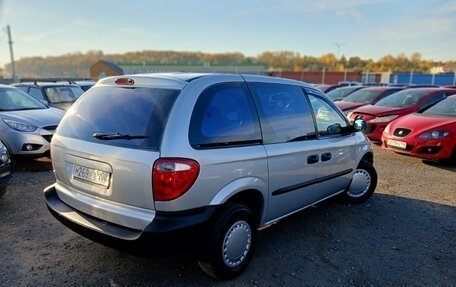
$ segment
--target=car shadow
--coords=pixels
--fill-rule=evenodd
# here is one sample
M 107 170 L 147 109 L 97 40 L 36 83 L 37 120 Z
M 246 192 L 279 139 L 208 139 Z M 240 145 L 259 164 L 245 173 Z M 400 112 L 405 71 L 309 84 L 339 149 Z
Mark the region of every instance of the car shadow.
M 456 172 L 456 160 L 453 162 L 445 161 L 443 162 L 439 161 L 423 160 L 422 162 L 427 165 L 430 166 L 442 169 L 449 171 Z
M 260 285 L 287 286 L 384 285 L 451 285 L 456 276 L 451 268 L 455 262 L 454 238 L 456 238 L 455 206 L 383 194 L 375 194 L 368 202 L 358 205 L 339 204 L 336 200 L 314 206 L 292 216 L 260 232 L 255 255 L 247 271 L 231 282 L 232 286 L 247 286 Z M 71 267 L 64 265 L 57 272 L 79 274 L 74 278 L 75 284 L 94 285 L 107 284 L 149 286 L 212 286 L 216 282 L 202 274 L 192 257 L 185 254 L 160 259 L 139 257 L 99 245 L 75 235 L 69 237 L 67 243 L 75 247 L 55 252 L 58 260 L 71 263 Z M 173 248 L 168 246 L 162 248 Z
M 25 158 L 18 158 L 16 161 L 14 168 L 14 172 L 25 171 L 36 172 L 49 171 L 53 169 L 52 164 L 50 159 L 46 157 L 42 157 L 44 158 L 33 159 Z

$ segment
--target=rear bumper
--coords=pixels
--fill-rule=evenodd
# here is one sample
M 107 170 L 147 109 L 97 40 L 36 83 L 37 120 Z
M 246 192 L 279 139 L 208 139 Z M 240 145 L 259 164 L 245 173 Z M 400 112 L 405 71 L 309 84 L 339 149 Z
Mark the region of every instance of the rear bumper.
M 143 254 L 149 252 L 156 254 L 159 252 L 169 253 L 162 247 L 177 244 L 181 247 L 185 246 L 189 243 L 193 244 L 198 241 L 199 235 L 203 234 L 212 216 L 217 210 L 218 206 L 209 206 L 202 208 L 181 212 L 157 212 L 153 221 L 142 230 L 134 229 L 105 221 L 79 211 L 66 204 L 59 198 L 54 185 L 45 188 L 44 193 L 46 204 L 49 210 L 54 217 L 63 224 L 72 230 L 81 235 L 92 240 L 111 247 L 139 254 Z M 157 251 L 152 247 L 158 247 Z

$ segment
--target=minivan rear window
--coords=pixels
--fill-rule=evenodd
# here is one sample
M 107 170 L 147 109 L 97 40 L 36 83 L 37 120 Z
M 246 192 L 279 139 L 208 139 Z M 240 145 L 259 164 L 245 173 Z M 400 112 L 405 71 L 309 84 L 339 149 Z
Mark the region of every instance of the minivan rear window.
M 91 89 L 70 108 L 59 125 L 57 133 L 62 136 L 111 145 L 132 148 L 154 150 L 159 150 L 164 128 L 171 109 L 181 90 L 149 88 L 96 87 Z M 112 137 L 94 137 L 94 134 L 114 135 L 118 134 L 133 137 L 129 139 Z

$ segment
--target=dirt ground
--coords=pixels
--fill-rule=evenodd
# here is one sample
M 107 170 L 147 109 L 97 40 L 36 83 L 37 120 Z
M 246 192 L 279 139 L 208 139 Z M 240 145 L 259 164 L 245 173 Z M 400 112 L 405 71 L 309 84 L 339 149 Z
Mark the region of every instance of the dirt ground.
M 333 201 L 318 205 L 288 218 L 261 232 L 255 255 L 247 271 L 233 281 L 221 282 L 210 279 L 201 272 L 191 256 L 187 254 L 180 254 L 165 258 L 141 258 L 94 243 L 74 233 L 55 220 L 45 207 L 42 191 L 45 187 L 53 183 L 54 179 L 49 160 L 19 162 L 14 175 L 14 181 L 0 203 L 0 286 L 401 286 L 454 286 L 456 281 L 456 166 L 434 163 L 385 151 L 375 146 L 375 164 L 379 177 L 377 191 L 369 201 L 361 205 L 346 205 Z

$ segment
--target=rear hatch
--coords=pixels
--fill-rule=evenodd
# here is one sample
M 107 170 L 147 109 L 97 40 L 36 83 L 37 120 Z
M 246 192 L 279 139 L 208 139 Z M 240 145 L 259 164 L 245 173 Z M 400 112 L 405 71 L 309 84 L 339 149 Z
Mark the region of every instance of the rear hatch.
M 161 140 L 168 116 L 175 100 L 181 91 L 175 88 L 163 88 L 127 86 L 110 86 L 100 85 L 91 89 L 72 106 L 61 122 L 52 141 L 52 159 L 55 171 L 57 193 L 60 199 L 73 208 L 106 221 L 141 230 L 154 218 L 154 203 L 152 188 L 152 170 L 155 160 L 159 158 Z

